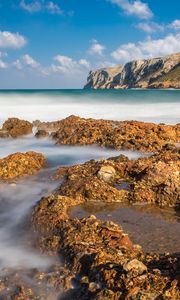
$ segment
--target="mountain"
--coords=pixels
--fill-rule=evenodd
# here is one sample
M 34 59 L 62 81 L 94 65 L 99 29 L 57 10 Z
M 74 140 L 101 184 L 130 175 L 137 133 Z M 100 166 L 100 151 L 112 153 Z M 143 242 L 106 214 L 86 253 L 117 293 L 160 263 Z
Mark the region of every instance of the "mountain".
M 117 89 L 140 88 L 173 88 L 180 89 L 180 53 L 176 53 L 168 56 L 150 59 L 136 60 L 126 63 L 124 66 L 118 65 L 111 67 L 99 69 L 94 71 L 90 71 L 87 79 L 87 83 L 84 87 L 85 89 L 89 88 L 96 89 Z

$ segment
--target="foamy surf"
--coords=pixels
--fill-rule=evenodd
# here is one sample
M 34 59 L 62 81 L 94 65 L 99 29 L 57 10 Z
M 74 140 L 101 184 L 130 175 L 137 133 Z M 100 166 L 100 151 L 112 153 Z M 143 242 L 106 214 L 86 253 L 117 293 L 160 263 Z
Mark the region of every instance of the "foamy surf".
M 102 91 L 68 90 L 54 90 L 50 91 L 0 91 L 0 104 L 1 108 L 0 123 L 9 117 L 16 117 L 26 119 L 32 121 L 38 119 L 42 121 L 52 121 L 62 119 L 72 114 L 86 117 L 119 120 L 137 120 L 149 122 L 175 124 L 179 122 L 180 108 L 180 91 L 176 90 L 122 90 L 116 91 L 112 90 Z

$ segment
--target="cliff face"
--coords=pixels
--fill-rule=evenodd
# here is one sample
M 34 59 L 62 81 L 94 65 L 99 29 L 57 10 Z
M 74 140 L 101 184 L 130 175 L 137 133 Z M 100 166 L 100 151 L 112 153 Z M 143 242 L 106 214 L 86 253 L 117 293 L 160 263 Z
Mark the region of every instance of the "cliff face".
M 87 79 L 87 83 L 84 88 L 101 89 L 108 89 L 112 88 L 116 89 L 127 88 L 180 88 L 180 53 L 169 55 L 164 57 L 149 59 L 142 60 L 138 60 L 127 63 L 123 66 L 117 65 L 113 67 L 100 69 L 95 71 L 90 71 L 89 75 Z

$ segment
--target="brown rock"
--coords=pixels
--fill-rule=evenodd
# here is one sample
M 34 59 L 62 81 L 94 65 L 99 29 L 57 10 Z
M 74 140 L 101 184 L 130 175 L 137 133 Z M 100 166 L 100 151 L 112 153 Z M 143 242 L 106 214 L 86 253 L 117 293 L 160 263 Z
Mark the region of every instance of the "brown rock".
M 26 135 L 32 133 L 32 127 L 33 127 L 31 123 L 27 121 L 18 119 L 19 118 L 10 118 L 6 121 L 5 121 L 2 127 L 3 130 L 7 131 L 10 136 L 14 138 L 18 137 L 19 136 Z
M 2 159 L 0 159 L 0 179 L 7 180 L 16 178 L 22 176 L 27 175 L 31 175 L 38 171 L 44 166 L 45 162 L 45 158 L 42 154 L 34 152 L 27 152 L 25 153 L 18 153 L 12 154 Z
M 47 131 L 43 130 L 38 130 L 35 135 L 37 138 L 42 138 L 49 137 L 49 133 Z

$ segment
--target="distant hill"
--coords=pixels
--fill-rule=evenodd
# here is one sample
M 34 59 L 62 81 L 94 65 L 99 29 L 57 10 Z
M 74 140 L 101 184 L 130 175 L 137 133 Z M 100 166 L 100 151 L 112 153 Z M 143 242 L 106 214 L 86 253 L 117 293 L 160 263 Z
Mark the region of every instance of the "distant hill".
M 180 89 L 180 53 L 176 53 L 168 56 L 156 58 L 132 61 L 125 64 L 124 66 L 118 65 L 112 67 L 99 69 L 94 71 L 90 71 L 87 79 L 87 83 L 84 87 L 85 89 L 89 88 L 96 89 L 117 89 L 140 88 L 171 88 Z

